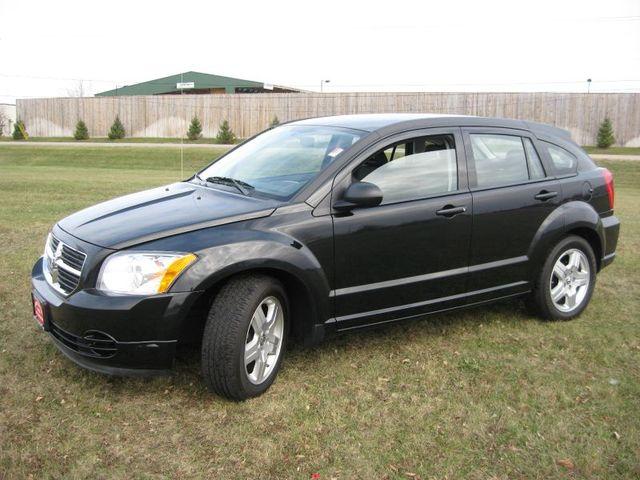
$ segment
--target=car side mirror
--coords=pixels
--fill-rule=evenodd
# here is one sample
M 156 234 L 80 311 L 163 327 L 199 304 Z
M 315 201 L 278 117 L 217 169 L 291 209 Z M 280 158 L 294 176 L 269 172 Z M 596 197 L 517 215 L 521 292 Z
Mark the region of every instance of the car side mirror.
M 382 190 L 375 184 L 368 182 L 355 182 L 350 185 L 343 194 L 341 199 L 334 203 L 334 208 L 338 210 L 350 210 L 354 208 L 365 208 L 377 206 L 382 202 L 383 196 Z

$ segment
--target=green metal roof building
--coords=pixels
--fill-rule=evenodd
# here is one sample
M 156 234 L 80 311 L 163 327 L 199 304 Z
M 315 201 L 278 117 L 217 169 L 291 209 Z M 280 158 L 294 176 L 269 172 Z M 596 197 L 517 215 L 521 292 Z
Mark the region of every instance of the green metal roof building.
M 184 93 L 193 94 L 223 94 L 246 93 L 296 93 L 302 90 L 292 88 L 267 84 L 260 82 L 190 71 L 140 83 L 119 87 L 115 89 L 97 93 L 96 96 L 116 96 L 180 94 L 181 90 L 177 88 L 177 83 L 194 83 L 193 88 L 184 89 Z

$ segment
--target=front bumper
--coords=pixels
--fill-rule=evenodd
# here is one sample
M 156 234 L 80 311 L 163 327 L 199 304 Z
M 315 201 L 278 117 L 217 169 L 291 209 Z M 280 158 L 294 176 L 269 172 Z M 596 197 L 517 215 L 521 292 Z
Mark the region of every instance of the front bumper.
M 103 373 L 118 375 L 150 375 L 166 373 L 173 365 L 176 346 L 184 320 L 200 292 L 181 292 L 152 296 L 110 296 L 93 289 L 80 290 L 65 298 L 50 286 L 43 275 L 43 259 L 39 258 L 33 268 L 31 280 L 33 295 L 46 305 L 45 310 L 46 321 L 44 327 L 63 354 L 80 366 Z

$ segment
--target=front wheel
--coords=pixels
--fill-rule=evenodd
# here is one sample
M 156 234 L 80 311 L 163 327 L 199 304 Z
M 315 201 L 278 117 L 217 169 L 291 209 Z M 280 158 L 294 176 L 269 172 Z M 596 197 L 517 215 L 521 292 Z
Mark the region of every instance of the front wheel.
M 596 262 L 593 250 L 587 241 L 581 237 L 575 236 L 570 236 L 560 241 L 551 251 L 539 274 L 529 300 L 530 304 L 539 315 L 548 320 L 569 320 L 581 314 L 591 299 L 596 279 Z
M 286 294 L 280 282 L 270 277 L 262 275 L 244 275 L 232 279 L 222 287 L 214 300 L 208 316 L 203 335 L 202 350 L 202 372 L 205 382 L 212 391 L 225 397 L 236 400 L 242 400 L 259 395 L 266 391 L 274 381 L 280 366 L 285 346 L 288 323 L 288 307 Z

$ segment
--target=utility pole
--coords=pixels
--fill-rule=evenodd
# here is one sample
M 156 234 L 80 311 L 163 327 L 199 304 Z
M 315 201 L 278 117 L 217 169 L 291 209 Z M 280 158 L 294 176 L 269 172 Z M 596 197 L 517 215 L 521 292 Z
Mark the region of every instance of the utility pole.
M 180 91 L 181 99 L 183 101 L 184 89 L 191 89 L 195 88 L 195 81 L 189 82 L 184 82 L 184 73 L 180 73 L 180 79 L 181 81 L 176 84 L 176 88 Z M 181 142 L 180 150 L 181 168 L 181 175 L 180 179 L 182 180 L 184 176 L 184 148 L 183 150 L 185 132 L 183 131 L 180 136 Z M 184 102 L 182 102 L 182 108 L 184 106 Z M 183 110 L 185 111 L 184 107 Z

